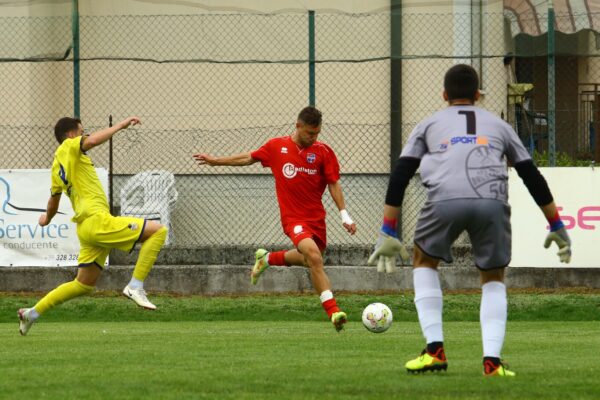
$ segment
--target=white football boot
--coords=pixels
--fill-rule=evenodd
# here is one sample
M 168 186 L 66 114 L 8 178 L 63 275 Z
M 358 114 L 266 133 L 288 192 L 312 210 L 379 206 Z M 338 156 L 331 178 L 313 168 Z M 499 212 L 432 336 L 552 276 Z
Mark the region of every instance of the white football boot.
M 128 284 L 123 290 L 123 295 L 128 298 L 132 300 L 139 306 L 145 309 L 152 310 L 156 310 L 157 307 L 148 300 L 146 293 L 144 289 L 131 289 Z
M 18 313 L 19 323 L 19 330 L 21 335 L 23 336 L 27 335 L 28 332 L 31 327 L 35 321 L 29 318 L 29 314 L 30 308 L 23 308 L 18 310 L 17 315 Z

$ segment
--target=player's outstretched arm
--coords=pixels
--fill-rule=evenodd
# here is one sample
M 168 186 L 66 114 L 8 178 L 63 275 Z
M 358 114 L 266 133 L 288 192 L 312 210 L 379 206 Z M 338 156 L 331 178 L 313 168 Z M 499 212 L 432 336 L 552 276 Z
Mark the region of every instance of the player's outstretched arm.
M 345 205 L 345 201 L 341 184 L 338 179 L 336 182 L 328 184 L 328 189 L 330 194 L 340 213 L 343 225 L 346 230 L 353 236 L 356 232 L 356 225 L 350 216 L 346 209 Z
M 61 193 L 50 197 L 48 201 L 47 206 L 46 212 L 41 215 L 39 219 L 39 225 L 44 226 L 48 225 L 56 214 L 57 213 L 61 197 Z
M 140 118 L 136 117 L 130 117 L 111 127 L 98 131 L 91 133 L 89 136 L 82 138 L 81 148 L 86 151 L 103 143 L 107 141 L 115 134 L 120 130 L 128 128 L 129 126 L 141 124 Z
M 252 159 L 250 151 L 229 156 L 216 157 L 206 153 L 202 153 L 194 154 L 193 157 L 198 163 L 199 165 L 220 166 L 244 166 L 254 164 L 259 160 Z

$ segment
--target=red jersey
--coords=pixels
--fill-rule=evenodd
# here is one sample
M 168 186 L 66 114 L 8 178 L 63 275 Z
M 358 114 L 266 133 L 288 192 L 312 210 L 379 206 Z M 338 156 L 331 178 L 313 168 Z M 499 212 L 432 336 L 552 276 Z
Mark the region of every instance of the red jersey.
M 262 166 L 271 168 L 275 181 L 277 197 L 280 208 L 281 222 L 284 227 L 291 222 L 300 221 L 324 221 L 326 213 L 322 201 L 322 196 L 327 184 L 339 181 L 339 163 L 332 149 L 325 144 L 318 141 L 307 148 L 301 148 L 292 140 L 291 136 L 272 138 L 257 150 L 251 153 L 252 158 L 261 162 Z

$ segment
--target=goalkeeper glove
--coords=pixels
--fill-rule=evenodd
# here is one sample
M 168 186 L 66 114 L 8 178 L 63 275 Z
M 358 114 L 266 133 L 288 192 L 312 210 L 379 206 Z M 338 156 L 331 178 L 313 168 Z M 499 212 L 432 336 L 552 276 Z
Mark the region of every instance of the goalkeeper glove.
M 560 262 L 569 263 L 571 258 L 571 242 L 568 234 L 564 226 L 554 231 L 549 232 L 545 240 L 544 245 L 545 248 L 549 248 L 553 241 L 556 243 L 559 249 L 557 255 L 559 256 Z
M 382 272 L 393 273 L 396 268 L 395 266 L 396 256 L 400 256 L 401 260 L 405 263 L 409 261 L 410 259 L 409 255 L 405 247 L 395 235 L 385 232 L 385 224 L 380 233 L 373 252 L 368 259 L 368 265 L 374 265 L 377 261 L 377 271 Z

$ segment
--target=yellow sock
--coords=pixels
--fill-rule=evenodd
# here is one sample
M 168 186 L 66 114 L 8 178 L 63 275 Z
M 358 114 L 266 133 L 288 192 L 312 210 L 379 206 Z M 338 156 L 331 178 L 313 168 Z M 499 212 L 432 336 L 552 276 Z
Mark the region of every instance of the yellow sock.
M 94 290 L 94 286 L 89 286 L 81 283 L 75 279 L 73 281 L 62 284 L 50 292 L 37 303 L 34 307 L 37 312 L 41 315 L 48 310 L 66 301 L 79 296 L 90 293 Z
M 138 259 L 133 272 L 133 278 L 143 282 L 149 273 L 167 237 L 168 229 L 164 226 L 149 237 L 146 241 L 144 241 L 141 247 Z

